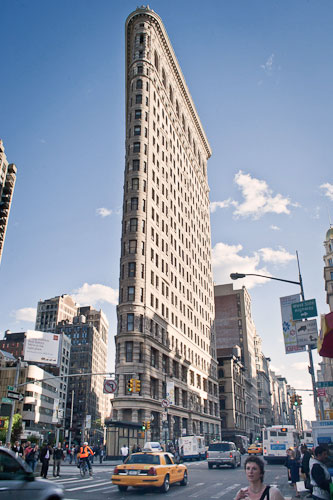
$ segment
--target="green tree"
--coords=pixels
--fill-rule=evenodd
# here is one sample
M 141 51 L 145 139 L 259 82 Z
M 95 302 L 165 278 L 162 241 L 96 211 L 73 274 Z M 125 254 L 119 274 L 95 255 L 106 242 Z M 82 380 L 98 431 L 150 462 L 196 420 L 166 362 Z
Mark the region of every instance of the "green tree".
M 15 441 L 19 439 L 21 435 L 23 430 L 22 423 L 22 416 L 18 413 L 14 415 L 11 436 L 11 442 L 13 445 Z M 4 429 L 0 431 L 0 439 L 4 442 L 6 442 L 6 438 L 8 430 L 9 420 L 10 419 L 6 419 Z

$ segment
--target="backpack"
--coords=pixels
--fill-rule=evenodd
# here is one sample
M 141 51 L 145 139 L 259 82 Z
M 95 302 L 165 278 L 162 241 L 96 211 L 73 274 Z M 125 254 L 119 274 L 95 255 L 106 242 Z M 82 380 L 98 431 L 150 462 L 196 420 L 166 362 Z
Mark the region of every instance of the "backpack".
M 26 461 L 30 461 L 35 459 L 35 452 L 33 448 L 26 456 Z
M 268 485 L 265 489 L 261 497 L 260 496 L 260 500 L 267 500 L 265 499 L 269 500 L 269 492 L 270 486 Z

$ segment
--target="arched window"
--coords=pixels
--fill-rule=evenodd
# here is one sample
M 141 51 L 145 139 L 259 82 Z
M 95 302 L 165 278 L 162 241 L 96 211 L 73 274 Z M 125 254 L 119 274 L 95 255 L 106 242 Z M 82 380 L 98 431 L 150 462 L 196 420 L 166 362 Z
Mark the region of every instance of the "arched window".
M 157 70 L 158 72 L 159 70 L 159 61 L 157 52 L 155 50 L 154 55 L 154 63 L 155 67 Z
M 169 87 L 169 97 L 172 104 L 173 102 L 173 90 L 170 84 Z
M 166 76 L 166 74 L 164 68 L 162 70 L 162 81 L 165 88 L 167 87 Z
M 142 89 L 143 87 L 143 83 L 141 79 L 138 79 L 136 82 L 136 89 Z

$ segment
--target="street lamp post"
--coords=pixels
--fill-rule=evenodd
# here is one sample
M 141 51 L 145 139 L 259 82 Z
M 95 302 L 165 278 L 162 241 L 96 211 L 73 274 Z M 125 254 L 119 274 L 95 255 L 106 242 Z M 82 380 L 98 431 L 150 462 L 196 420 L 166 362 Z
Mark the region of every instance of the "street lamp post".
M 251 273 L 231 273 L 230 275 L 231 279 L 235 280 L 243 278 L 247 276 L 256 276 L 269 279 L 295 284 L 300 286 L 302 299 L 303 301 L 305 300 L 303 284 L 301 275 L 300 270 L 298 255 L 296 251 L 297 258 L 299 277 L 299 281 L 293 281 L 264 275 Z M 316 416 L 316 419 L 319 420 L 319 409 L 317 393 L 315 378 L 313 360 L 311 346 L 307 345 L 308 349 L 309 361 L 310 365 L 309 370 L 311 377 L 312 383 L 314 404 Z

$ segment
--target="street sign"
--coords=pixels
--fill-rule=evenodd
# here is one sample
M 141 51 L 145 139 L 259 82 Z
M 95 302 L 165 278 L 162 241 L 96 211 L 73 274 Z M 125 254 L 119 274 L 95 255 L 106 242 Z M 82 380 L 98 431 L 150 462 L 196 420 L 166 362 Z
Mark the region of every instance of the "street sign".
M 116 392 L 117 388 L 117 384 L 116 380 L 112 379 L 104 379 L 103 388 L 103 393 L 106 394 L 112 394 Z
M 85 425 L 86 429 L 90 429 L 91 427 L 91 415 L 86 415 Z
M 16 400 L 20 402 L 23 401 L 24 397 L 23 394 L 20 393 L 15 391 L 8 390 L 7 395 L 9 399 Z
M 62 409 L 58 409 L 58 419 L 63 419 L 64 417 L 64 410 Z
M 311 300 L 307 300 L 292 304 L 292 310 L 293 320 L 296 321 L 312 317 L 318 316 L 316 304 L 316 300 L 314 299 L 309 299 Z
M 12 386 L 8 385 L 7 388 L 7 390 L 12 391 L 14 391 L 14 386 Z
M 325 388 L 319 388 L 318 387 L 317 392 L 318 397 L 324 397 L 326 396 L 326 392 Z
M 313 319 L 312 320 L 308 320 L 296 322 L 296 329 L 297 345 L 300 346 L 312 345 L 317 343 L 318 337 L 317 319 Z
M 13 400 L 12 402 L 12 399 L 6 397 L 2 397 L 2 401 L 1 402 L 3 403 L 12 404 Z
M 286 354 L 301 352 L 306 350 L 306 347 L 301 347 L 297 345 L 296 331 L 296 327 L 295 322 L 292 317 L 292 304 L 299 303 L 300 299 L 300 295 L 298 294 L 288 296 L 280 298 L 281 313 L 283 332 L 284 341 Z
M 166 399 L 163 399 L 161 403 L 161 406 L 164 408 L 166 408 L 170 406 L 170 401 Z
M 324 381 L 322 382 L 317 382 L 316 385 L 317 388 L 332 387 L 333 387 L 333 381 Z

